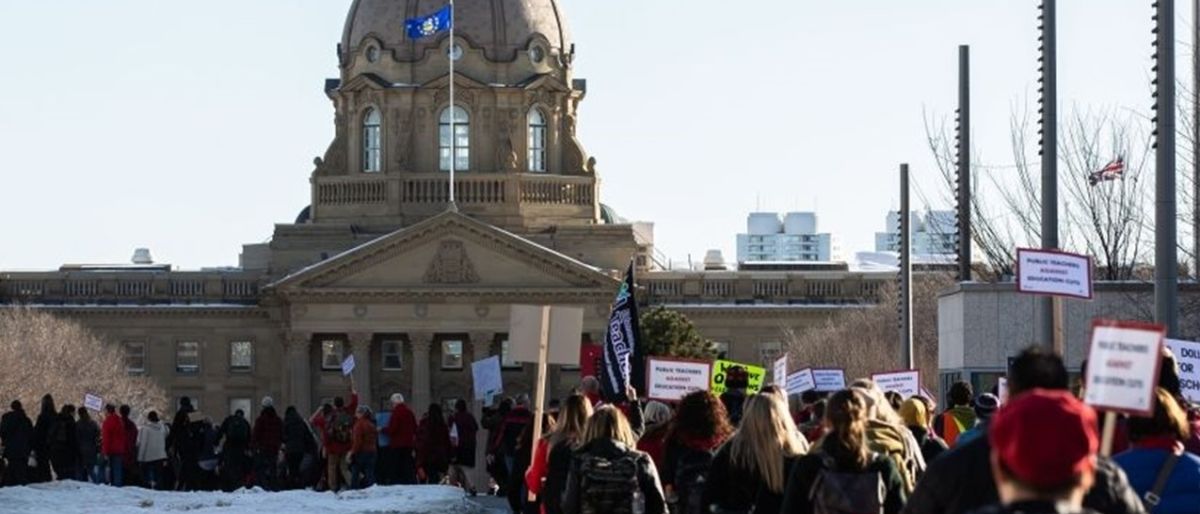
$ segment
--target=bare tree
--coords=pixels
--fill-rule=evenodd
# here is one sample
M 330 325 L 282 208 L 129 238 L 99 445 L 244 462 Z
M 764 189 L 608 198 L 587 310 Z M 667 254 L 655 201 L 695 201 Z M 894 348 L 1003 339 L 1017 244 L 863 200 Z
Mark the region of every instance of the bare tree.
M 119 348 L 100 339 L 77 322 L 27 308 L 0 309 L 0 389 L 6 396 L 5 400 L 20 399 L 27 405 L 36 405 L 43 394 L 52 394 L 59 404 L 71 403 L 81 405 L 86 393 L 94 394 L 113 404 L 128 404 L 139 417 L 154 409 L 161 411 L 168 406 L 167 396 L 161 388 L 146 377 L 130 376 L 126 371 L 123 353 Z

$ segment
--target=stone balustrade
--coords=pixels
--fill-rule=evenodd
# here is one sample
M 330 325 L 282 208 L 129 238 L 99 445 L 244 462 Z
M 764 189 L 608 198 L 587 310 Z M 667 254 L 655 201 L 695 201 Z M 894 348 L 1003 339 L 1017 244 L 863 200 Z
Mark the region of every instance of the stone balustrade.
M 0 304 L 193 304 L 202 303 L 257 304 L 261 278 L 259 273 L 240 271 L 146 271 L 131 269 L 126 270 L 88 271 L 12 272 L 0 273 Z

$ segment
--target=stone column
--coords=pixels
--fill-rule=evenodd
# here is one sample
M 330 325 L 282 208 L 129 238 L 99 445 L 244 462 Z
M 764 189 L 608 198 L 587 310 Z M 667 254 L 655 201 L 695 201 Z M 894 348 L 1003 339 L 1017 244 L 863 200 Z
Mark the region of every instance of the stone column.
M 359 404 L 370 406 L 373 410 L 377 407 L 372 403 L 373 395 L 371 380 L 371 369 L 372 365 L 371 354 L 372 334 L 367 332 L 357 332 L 348 334 L 351 347 L 351 351 L 355 361 L 355 369 L 351 372 L 359 397 Z
M 286 391 L 287 396 L 286 403 L 293 405 L 306 417 L 312 412 L 312 405 L 311 348 L 312 334 L 304 332 L 295 332 L 286 334 L 285 344 L 286 356 L 284 360 L 284 375 L 288 380 Z
M 411 366 L 413 379 L 412 394 L 408 402 L 413 408 L 419 412 L 427 408 L 431 400 L 431 364 L 430 355 L 433 344 L 433 335 L 429 333 L 409 333 L 410 343 L 413 358 Z

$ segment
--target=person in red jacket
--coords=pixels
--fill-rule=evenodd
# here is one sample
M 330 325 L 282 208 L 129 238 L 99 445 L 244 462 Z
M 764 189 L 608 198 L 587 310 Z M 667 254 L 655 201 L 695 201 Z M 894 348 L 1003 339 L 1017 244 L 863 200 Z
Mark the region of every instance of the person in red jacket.
M 348 455 L 348 459 L 350 463 L 350 488 L 355 489 L 369 487 L 375 483 L 375 472 L 377 452 L 377 430 L 373 421 L 374 416 L 368 406 L 360 406 L 357 410 L 357 417 L 353 428 L 352 445 Z
M 352 436 L 355 414 L 358 407 L 358 395 L 351 381 L 351 400 L 347 406 L 341 397 L 335 397 L 332 413 L 326 418 L 323 445 L 326 458 L 327 484 L 330 491 L 338 491 L 340 486 L 349 486 L 349 473 L 346 457 L 352 446 Z
M 395 466 L 394 474 L 398 484 L 408 485 L 417 483 L 416 469 L 414 452 L 416 443 L 417 420 L 412 410 L 406 405 L 403 395 L 399 393 L 391 395 L 392 409 L 388 424 L 384 430 L 389 439 L 388 446 L 393 455 Z
M 424 484 L 439 484 L 448 470 L 451 456 L 451 445 L 448 427 L 440 404 L 433 402 L 419 424 L 418 433 L 417 458 L 419 473 Z
M 123 459 L 127 449 L 126 437 L 123 420 L 117 413 L 116 407 L 109 403 L 105 408 L 105 416 L 101 430 L 101 453 L 110 472 L 109 484 L 120 488 L 123 484 Z
M 283 437 L 283 423 L 273 406 L 273 399 L 269 396 L 265 396 L 261 402 L 262 409 L 255 422 L 252 432 L 251 445 L 254 453 L 255 482 L 266 491 L 276 491 L 275 479 L 277 464 Z

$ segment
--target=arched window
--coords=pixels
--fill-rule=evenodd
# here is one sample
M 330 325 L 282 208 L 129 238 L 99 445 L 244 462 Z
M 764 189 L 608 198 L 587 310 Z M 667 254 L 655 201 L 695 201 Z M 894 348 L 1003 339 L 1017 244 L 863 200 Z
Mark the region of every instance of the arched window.
M 378 110 L 371 108 L 366 112 L 364 116 L 362 137 L 363 141 L 363 172 L 379 172 L 381 168 L 381 146 L 380 137 L 381 117 Z
M 454 122 L 454 171 L 466 171 L 469 165 L 469 116 L 466 110 L 458 106 L 453 106 Z M 444 108 L 441 113 L 439 119 L 439 141 L 440 171 L 450 171 L 451 145 L 451 134 L 450 130 L 451 118 L 451 108 Z
M 528 119 L 528 165 L 529 171 L 536 172 L 546 172 L 546 154 L 547 126 L 545 118 L 541 111 L 536 108 L 529 110 Z

